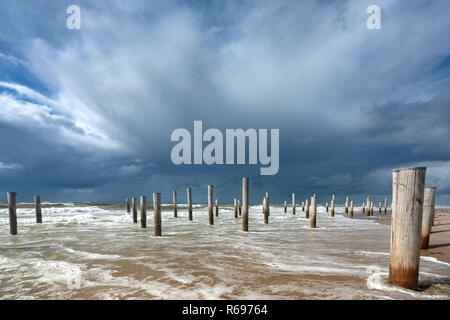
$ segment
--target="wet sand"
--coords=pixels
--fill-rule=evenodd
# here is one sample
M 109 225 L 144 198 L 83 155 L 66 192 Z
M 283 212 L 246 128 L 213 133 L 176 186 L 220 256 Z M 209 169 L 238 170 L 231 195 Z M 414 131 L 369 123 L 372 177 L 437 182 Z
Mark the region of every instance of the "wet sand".
M 429 249 L 421 250 L 421 256 L 426 256 L 433 257 L 443 262 L 450 263 L 450 209 L 437 209 L 435 215 L 435 223 L 432 229 L 430 237 L 430 242 Z M 387 225 L 391 225 L 391 216 L 389 215 L 384 219 L 379 221 L 380 224 Z

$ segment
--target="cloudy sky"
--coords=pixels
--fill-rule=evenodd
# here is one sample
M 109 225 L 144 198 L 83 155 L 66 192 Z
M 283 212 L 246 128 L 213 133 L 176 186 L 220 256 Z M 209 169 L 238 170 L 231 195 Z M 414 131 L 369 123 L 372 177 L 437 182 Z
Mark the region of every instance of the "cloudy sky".
M 299 201 L 315 192 L 323 203 L 335 192 L 340 203 L 347 194 L 359 202 L 368 194 L 377 200 L 391 194 L 392 168 L 414 165 L 427 165 L 427 185 L 438 187 L 437 202 L 450 205 L 450 2 L 445 0 L 368 0 L 317 0 L 313 1 L 259 0 L 147 1 L 1 0 L 0 17 L 0 201 L 5 201 L 7 191 L 17 191 L 19 201 L 31 201 L 34 194 L 40 194 L 45 201 L 122 201 L 123 197 L 161 192 L 164 201 L 170 201 L 172 189 L 179 190 L 179 202 L 185 202 L 185 188 L 192 185 L 194 202 L 206 202 L 207 184 L 214 184 L 217 197 L 228 203 L 241 194 L 241 176 L 251 177 L 251 202 L 260 202 L 265 191 L 271 191 L 272 202 L 289 201 L 291 192 L 296 192 Z M 280 169 L 276 176 L 260 176 L 260 165 L 174 165 L 171 161 L 171 132 L 179 127 L 193 131 L 193 120 L 202 120 L 204 128 L 280 129 Z M 366 8 L 373 3 L 381 7 L 381 30 L 368 30 Z M 73 3 L 81 8 L 81 30 L 68 30 L 66 8 Z

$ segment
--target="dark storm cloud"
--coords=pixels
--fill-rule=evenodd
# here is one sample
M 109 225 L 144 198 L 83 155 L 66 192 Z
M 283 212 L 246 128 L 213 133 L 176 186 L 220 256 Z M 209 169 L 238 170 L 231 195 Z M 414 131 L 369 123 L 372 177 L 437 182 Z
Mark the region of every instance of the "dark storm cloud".
M 0 109 L 0 165 L 1 193 L 13 188 L 29 197 L 37 191 L 57 200 L 119 200 L 132 194 L 163 192 L 163 200 L 168 201 L 171 189 L 183 190 L 179 201 L 184 201 L 184 187 L 194 186 L 194 200 L 203 202 L 207 184 L 215 184 L 216 192 L 228 202 L 239 195 L 241 176 L 252 176 L 252 196 L 257 202 L 263 191 L 270 190 L 275 202 L 286 200 L 294 190 L 300 199 L 316 192 L 323 201 L 333 193 L 362 199 L 366 193 L 382 196 L 389 193 L 392 168 L 421 162 L 429 167 L 428 180 L 440 188 L 439 200 L 450 203 L 450 161 L 448 144 L 450 44 L 447 40 L 450 5 L 442 1 L 379 1 L 382 11 L 382 30 L 370 31 L 366 28 L 366 8 L 372 1 L 183 1 L 76 1 L 82 11 L 82 29 L 76 31 L 65 29 L 66 7 L 74 1 L 36 1 L 23 7 L 16 1 L 5 1 L 0 16 Z M 192 129 L 194 120 L 202 120 L 204 128 L 280 128 L 280 170 L 277 176 L 259 176 L 259 166 L 174 166 L 170 160 L 170 134 L 176 128 Z

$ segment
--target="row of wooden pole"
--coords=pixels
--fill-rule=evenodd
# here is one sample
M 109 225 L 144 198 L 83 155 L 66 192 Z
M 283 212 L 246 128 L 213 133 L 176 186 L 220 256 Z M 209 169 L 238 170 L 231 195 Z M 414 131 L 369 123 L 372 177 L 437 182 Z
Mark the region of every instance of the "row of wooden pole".
M 419 273 L 420 249 L 428 248 L 431 229 L 433 224 L 435 207 L 435 187 L 425 188 L 425 177 L 426 167 L 412 167 L 393 170 L 393 182 L 391 236 L 390 255 L 389 280 L 393 284 L 410 289 L 417 290 Z M 242 181 L 242 231 L 248 231 L 249 189 L 249 177 L 244 177 Z M 17 234 L 16 192 L 7 192 L 10 227 L 10 232 L 13 236 Z M 153 193 L 154 224 L 154 236 L 161 236 L 161 193 Z M 305 211 L 305 216 L 309 219 L 309 200 L 311 200 L 311 227 L 316 228 L 317 199 L 316 194 L 302 204 L 302 210 Z M 213 187 L 211 184 L 208 188 L 208 202 L 209 224 L 214 225 L 213 204 Z M 141 227 L 146 229 L 146 196 L 140 196 Z M 263 202 L 264 223 L 268 223 L 270 212 L 269 194 L 267 192 Z M 131 206 L 128 198 L 126 202 L 127 212 L 133 211 L 133 222 L 137 223 L 136 198 L 133 196 Z M 41 201 L 39 196 L 35 196 L 36 222 L 42 223 Z M 192 201 L 191 188 L 187 188 L 189 220 L 192 220 Z M 373 215 L 373 203 L 368 196 L 364 209 L 368 215 Z M 241 203 L 235 199 L 235 217 L 241 214 Z M 296 195 L 292 193 L 292 211 L 295 216 L 296 204 Z M 334 194 L 331 201 L 331 216 L 334 216 L 335 202 Z M 176 191 L 173 195 L 174 201 L 174 216 L 177 217 Z M 345 212 L 349 213 L 349 197 L 346 197 Z M 350 201 L 350 216 L 353 216 L 354 202 Z M 285 200 L 284 205 L 284 212 L 287 213 L 287 204 Z M 216 201 L 216 216 L 218 216 L 218 201 Z M 387 211 L 387 199 L 385 199 L 385 214 Z M 379 211 L 381 214 L 381 203 L 379 203 Z M 328 209 L 328 202 L 325 207 Z

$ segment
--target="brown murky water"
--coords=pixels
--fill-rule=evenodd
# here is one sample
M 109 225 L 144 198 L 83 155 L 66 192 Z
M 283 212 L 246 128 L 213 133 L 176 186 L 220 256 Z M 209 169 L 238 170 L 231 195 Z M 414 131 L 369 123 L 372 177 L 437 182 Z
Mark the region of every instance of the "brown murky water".
M 185 205 L 178 209 L 178 218 L 174 218 L 170 206 L 163 206 L 163 237 L 153 238 L 153 215 L 150 208 L 147 213 L 148 218 L 147 229 L 141 229 L 139 224 L 133 224 L 131 216 L 126 213 L 122 204 L 44 204 L 43 213 L 44 224 L 36 225 L 32 205 L 21 205 L 18 210 L 19 236 L 9 236 L 8 216 L 6 207 L 0 208 L 0 299 L 450 299 L 450 265 L 428 257 L 422 257 L 420 271 L 421 292 L 416 292 L 391 286 L 387 282 L 389 259 L 390 227 L 374 223 L 379 217 L 359 219 L 359 207 L 354 220 L 343 216 L 343 208 L 337 207 L 337 216 L 332 219 L 322 206 L 318 208 L 317 229 L 311 229 L 300 207 L 294 217 L 289 209 L 285 215 L 282 207 L 271 206 L 270 224 L 264 226 L 261 206 L 250 207 L 249 233 L 241 232 L 241 219 L 235 219 L 232 206 L 222 207 L 213 227 L 209 226 L 207 208 L 203 205 L 197 205 L 194 210 L 194 222 L 188 221 Z

